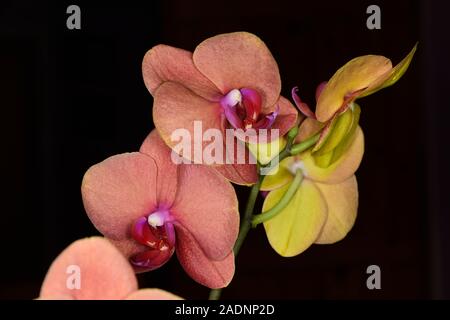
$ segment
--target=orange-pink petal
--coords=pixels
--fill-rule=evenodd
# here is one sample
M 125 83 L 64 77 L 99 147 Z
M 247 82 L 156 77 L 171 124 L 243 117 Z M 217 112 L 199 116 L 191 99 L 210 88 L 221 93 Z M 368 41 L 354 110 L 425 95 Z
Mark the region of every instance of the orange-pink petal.
M 187 159 L 195 161 L 195 163 L 203 163 L 202 152 L 194 152 L 194 140 L 200 144 L 202 140 L 202 136 L 194 137 L 194 122 L 198 120 L 197 125 L 201 125 L 200 136 L 208 129 L 223 129 L 225 121 L 220 104 L 206 100 L 180 84 L 173 82 L 165 82 L 154 92 L 153 119 L 157 130 L 164 141 L 169 147 L 173 148 L 183 141 L 180 136 L 186 137 L 190 137 L 190 144 L 191 148 L 189 154 L 184 150 L 182 156 Z M 201 151 L 211 142 L 205 141 L 201 144 Z M 178 136 L 171 136 L 174 134 Z
M 40 299 L 75 299 L 79 300 L 90 299 L 123 299 L 129 295 L 137 289 L 137 281 L 135 277 L 133 269 L 119 251 L 106 239 L 99 237 L 92 237 L 79 240 L 73 243 L 60 254 L 51 265 L 44 280 L 40 293 Z M 75 279 L 79 274 L 79 282 Z M 81 285 L 78 290 L 77 284 Z
M 107 237 L 117 240 L 128 237 L 132 223 L 138 218 L 153 212 L 157 205 L 156 183 L 157 173 L 157 167 L 154 160 L 145 154 L 135 152 L 115 155 L 91 167 L 84 175 L 81 189 L 84 206 L 89 217 L 97 229 Z
M 243 185 L 251 185 L 257 182 L 258 177 L 257 172 L 256 160 L 254 157 L 245 145 L 245 143 L 238 139 L 231 133 L 231 138 L 226 138 L 224 144 L 224 160 L 223 164 L 212 166 L 213 168 L 228 180 L 236 184 Z M 231 147 L 227 146 L 227 141 L 232 141 Z M 243 149 L 243 155 L 239 154 Z
M 177 245 L 176 250 L 177 256 L 182 266 L 189 275 L 192 278 L 199 283 L 210 288 L 219 288 L 226 287 L 231 281 L 233 277 L 235 268 L 234 263 L 234 255 L 232 251 L 222 261 L 215 261 L 207 257 L 192 234 L 185 228 L 181 225 L 176 225 L 177 235 Z
M 175 218 L 177 225 L 181 225 L 186 228 L 199 245 L 206 256 L 211 259 L 216 260 L 221 260 L 225 258 L 232 249 L 237 237 L 239 225 L 239 221 L 238 204 L 234 189 L 231 184 L 215 171 L 209 167 L 198 165 L 182 165 L 179 170 L 178 191 L 174 204 L 170 210 Z
M 218 101 L 220 98 L 220 93 L 216 86 L 201 73 L 198 71 L 193 62 L 191 52 L 181 49 L 165 45 L 157 45 L 148 51 L 145 55 L 142 64 L 142 69 L 145 85 L 152 95 L 161 84 L 168 81 L 178 82 L 197 94 L 209 100 Z
M 256 183 L 258 178 L 257 172 L 257 168 L 256 164 L 226 164 L 222 165 L 211 167 L 219 173 L 225 178 L 231 182 L 240 185 L 244 185 L 248 186 Z
M 172 151 L 163 141 L 156 130 L 153 130 L 146 138 L 140 148 L 140 152 L 150 156 L 155 160 L 158 174 L 157 175 L 157 198 L 158 204 L 167 206 L 171 205 L 175 197 L 177 185 L 174 181 L 177 181 L 178 168 L 176 164 L 172 161 L 171 156 Z
M 250 88 L 257 90 L 262 97 L 263 112 L 272 111 L 280 93 L 281 87 L 281 82 L 278 67 L 276 62 L 269 50 L 262 40 L 253 34 L 245 32 L 230 33 L 218 35 L 211 38 L 207 39 L 198 45 L 193 54 L 194 63 L 197 68 L 201 72 L 216 85 L 224 95 L 233 89 Z

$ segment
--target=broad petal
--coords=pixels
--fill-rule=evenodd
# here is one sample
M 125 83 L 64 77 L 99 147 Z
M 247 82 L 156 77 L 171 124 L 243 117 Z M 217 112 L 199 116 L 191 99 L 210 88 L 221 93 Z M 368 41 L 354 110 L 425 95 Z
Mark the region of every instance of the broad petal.
M 182 300 L 184 299 L 180 297 L 164 290 L 159 289 L 155 288 L 151 288 L 146 289 L 141 289 L 132 293 L 128 296 L 127 295 L 126 300 Z
M 166 144 L 173 149 L 177 145 L 184 145 L 185 139 L 187 144 L 192 149 L 181 152 L 183 157 L 196 163 L 203 163 L 202 152 L 210 142 L 208 141 L 203 141 L 203 133 L 209 129 L 215 129 L 222 130 L 225 121 L 221 107 L 219 103 L 207 101 L 180 84 L 173 82 L 165 82 L 156 90 L 154 94 L 153 117 L 156 129 Z M 194 146 L 198 142 L 200 152 L 195 152 Z M 193 130 L 197 124 L 197 135 Z
M 347 150 L 342 154 L 338 160 L 326 168 L 322 168 L 316 165 L 314 158 L 308 150 L 300 155 L 300 158 L 303 162 L 305 177 L 315 181 L 330 184 L 342 182 L 352 176 L 358 168 L 362 159 L 364 151 L 364 137 L 361 128 L 358 126 L 353 140 Z
M 188 51 L 165 45 L 157 45 L 148 51 L 145 55 L 142 64 L 142 71 L 145 84 L 150 93 L 153 95 L 158 87 L 163 83 L 169 81 L 180 83 L 203 98 L 217 102 L 220 98 L 220 93 L 216 86 L 201 73 L 197 69 L 194 64 L 192 58 L 192 53 Z
M 328 206 L 328 214 L 327 219 L 319 236 L 314 243 L 321 244 L 330 244 L 342 240 L 352 228 L 356 219 L 358 203 L 358 190 L 356 178 L 354 175 L 340 184 L 328 184 L 316 183 L 317 188 L 318 187 L 326 201 Z
M 81 189 L 84 206 L 89 217 L 97 229 L 106 236 L 116 240 L 123 239 L 129 236 L 132 223 L 138 218 L 151 213 L 157 206 L 156 186 L 157 168 L 154 160 L 150 157 L 141 153 L 136 152 L 117 155 L 111 157 L 91 167 L 85 174 L 83 180 Z
M 194 237 L 181 224 L 176 226 L 178 241 L 176 251 L 178 259 L 185 270 L 194 280 L 203 285 L 210 288 L 222 288 L 227 286 L 231 281 L 233 277 L 235 268 L 234 263 L 234 255 L 232 251 L 221 261 L 215 261 L 208 258 L 203 251 Z
M 311 181 L 304 179 L 291 201 L 280 213 L 273 218 L 265 222 L 264 225 L 268 239 L 273 249 L 279 254 L 284 257 L 291 257 L 299 254 L 306 250 L 317 238 L 327 218 L 327 208 L 325 200 L 317 187 Z M 288 189 L 288 185 L 270 192 L 264 202 L 263 211 L 267 211 L 279 202 L 281 198 Z
M 262 182 L 260 190 L 265 191 L 269 191 L 277 189 L 282 187 L 289 183 L 293 180 L 293 176 L 291 172 L 288 168 L 292 163 L 295 159 L 292 157 L 288 157 L 280 162 L 278 166 L 269 171 Z
M 338 70 L 329 81 L 318 98 L 316 109 L 317 120 L 321 122 L 325 122 L 331 118 L 342 106 L 346 97 L 357 91 L 365 89 L 386 73 L 392 69 L 392 64 L 390 60 L 382 56 L 369 55 L 358 57 L 353 59 Z
M 237 32 L 233 33 L 223 34 L 207 39 L 198 45 L 193 54 L 194 65 L 209 79 L 216 85 L 224 95 L 233 89 L 250 88 L 257 90 L 262 97 L 263 109 L 264 113 L 268 108 L 272 108 L 278 99 L 281 88 L 281 82 L 277 64 L 269 50 L 261 39 L 254 35 L 246 32 Z
M 298 114 L 297 109 L 284 97 L 280 96 L 279 101 L 275 104 L 279 106 L 279 112 L 277 117 L 271 128 L 272 129 L 278 129 L 279 132 L 277 137 L 281 137 L 285 135 L 297 122 Z M 273 139 L 270 137 L 269 141 Z
M 178 190 L 175 201 L 171 209 L 171 211 L 176 220 L 177 225 L 182 224 L 195 239 L 207 257 L 214 260 L 221 260 L 227 256 L 232 249 L 237 237 L 239 226 L 239 222 L 238 203 L 234 189 L 229 182 L 216 172 L 209 167 L 197 165 L 182 165 L 179 171 L 179 177 Z
M 47 273 L 40 292 L 40 299 L 54 298 L 61 297 L 65 299 L 71 298 L 79 300 L 90 299 L 123 299 L 137 289 L 137 281 L 131 266 L 117 249 L 106 239 L 99 237 L 92 237 L 76 241 L 67 248 L 54 260 Z M 75 278 L 78 272 L 80 279 L 80 289 L 72 288 L 67 284 L 76 285 L 76 281 L 71 280 L 71 274 Z
M 140 148 L 140 152 L 149 155 L 155 160 L 158 174 L 157 177 L 157 198 L 159 206 L 165 206 L 170 207 L 172 204 L 175 197 L 177 186 L 177 172 L 178 168 L 176 164 L 172 161 L 171 156 L 172 151 L 163 141 L 156 130 L 153 130 L 146 138 Z

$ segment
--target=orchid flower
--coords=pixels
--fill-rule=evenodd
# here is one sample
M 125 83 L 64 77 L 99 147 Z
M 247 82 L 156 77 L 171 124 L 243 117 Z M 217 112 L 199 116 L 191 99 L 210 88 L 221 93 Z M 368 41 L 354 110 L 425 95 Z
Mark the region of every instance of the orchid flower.
M 299 144 L 308 140 L 316 141 L 311 148 L 298 154 L 295 151 L 295 145 L 290 148 L 291 156 L 281 161 L 278 167 L 272 169 L 273 175 L 267 175 L 262 182 L 261 191 L 271 191 L 266 195 L 263 207 L 263 213 L 254 219 L 254 225 L 263 222 L 270 244 L 280 255 L 288 257 L 298 255 L 314 243 L 321 244 L 333 243 L 343 239 L 353 226 L 357 214 L 358 200 L 357 180 L 354 174 L 361 162 L 364 150 L 364 140 L 362 131 L 358 124 L 360 112 L 360 107 L 354 102 L 355 98 L 366 96 L 378 90 L 393 84 L 402 76 L 408 67 L 416 49 L 415 46 L 405 59 L 393 68 L 390 60 L 384 57 L 371 55 L 355 58 L 338 70 L 328 83 L 320 84 L 316 91 L 317 104 L 315 114 L 310 110 L 307 104 L 301 101 L 296 88 L 292 89 L 292 96 L 298 108 L 307 117 L 300 126 L 296 140 Z M 262 163 L 268 163 L 276 151 L 271 150 L 271 143 L 260 146 L 251 145 L 250 149 L 255 153 Z M 269 158 L 257 155 L 263 151 L 272 151 Z M 282 145 L 286 145 L 286 140 L 282 138 Z M 320 136 L 315 140 L 311 138 L 316 136 Z
M 310 119 L 315 119 L 319 121 L 309 121 L 311 125 L 323 128 L 319 139 L 312 152 L 317 164 L 322 167 L 327 167 L 337 160 L 344 151 L 355 132 L 359 121 L 360 109 L 355 100 L 369 95 L 379 90 L 392 85 L 399 80 L 408 68 L 416 50 L 417 44 L 411 51 L 399 64 L 394 67 L 389 59 L 383 56 L 373 55 L 368 55 L 355 58 L 348 62 L 333 75 L 330 80 L 319 85 L 316 91 L 316 109 L 314 114 L 306 103 L 302 102 L 297 94 L 298 88 L 293 88 L 292 93 L 293 99 L 302 113 Z
M 417 44 L 404 59 L 397 65 L 393 68 L 390 59 L 383 56 L 375 55 L 368 55 L 355 58 L 347 63 L 337 71 L 322 89 L 317 101 L 316 110 L 316 116 L 318 121 L 325 122 L 331 119 L 335 114 L 344 112 L 352 103 L 356 99 L 370 95 L 379 90 L 392 85 L 396 83 L 406 71 L 412 59 L 417 47 Z
M 175 165 L 171 160 L 171 151 L 160 138 L 157 132 L 153 130 L 146 139 L 138 152 L 128 153 L 113 156 L 91 167 L 85 174 L 82 185 L 82 193 L 84 205 L 89 217 L 98 230 L 118 247 L 130 261 L 137 272 L 148 271 L 158 268 L 168 261 L 175 251 L 180 262 L 187 273 L 196 281 L 211 288 L 225 287 L 231 280 L 234 273 L 234 256 L 232 250 L 238 233 L 239 219 L 237 200 L 234 190 L 230 183 L 210 167 L 197 165 Z
M 157 289 L 144 289 L 138 290 L 138 284 L 133 269 L 117 248 L 104 238 L 100 237 L 92 237 L 75 241 L 58 256 L 51 265 L 43 282 L 39 298 L 41 300 L 117 300 L 121 299 L 134 300 L 178 300 L 182 298 L 163 290 Z M 70 277 L 78 276 L 79 286 L 68 286 L 73 284 Z
M 307 249 L 313 243 L 324 244 L 336 242 L 344 238 L 352 227 L 356 218 L 358 202 L 358 196 L 357 183 L 354 174 L 360 164 L 364 150 L 364 140 L 362 131 L 358 126 L 349 147 L 336 162 L 326 168 L 317 166 L 310 150 L 288 157 L 280 162 L 275 175 L 267 175 L 262 182 L 261 190 L 270 191 L 266 196 L 263 207 L 263 212 L 267 213 L 282 202 L 289 193 L 289 203 L 282 208 L 275 216 L 265 221 L 264 226 L 269 242 L 276 252 L 285 257 L 295 256 Z M 317 133 L 317 129 L 308 122 L 303 122 L 299 129 L 297 142 L 303 141 Z
M 202 121 L 203 130 L 217 129 L 224 133 L 227 128 L 241 129 L 245 131 L 249 129 L 279 129 L 279 136 L 283 135 L 295 124 L 297 113 L 294 106 L 286 99 L 280 95 L 281 81 L 277 64 L 267 47 L 257 36 L 244 32 L 237 32 L 217 36 L 207 39 L 198 45 L 193 53 L 180 49 L 164 45 L 157 45 L 147 52 L 143 60 L 143 75 L 146 86 L 154 98 L 153 115 L 155 126 L 165 143 L 172 148 L 177 144 L 170 137 L 174 131 L 180 128 L 187 129 L 194 137 L 194 121 Z M 229 180 L 239 184 L 253 184 L 257 179 L 256 166 L 252 164 L 237 164 L 234 160 L 232 164 L 219 164 L 214 167 Z M 201 163 L 203 159 L 195 158 L 192 152 L 190 155 L 183 154 L 195 163 Z

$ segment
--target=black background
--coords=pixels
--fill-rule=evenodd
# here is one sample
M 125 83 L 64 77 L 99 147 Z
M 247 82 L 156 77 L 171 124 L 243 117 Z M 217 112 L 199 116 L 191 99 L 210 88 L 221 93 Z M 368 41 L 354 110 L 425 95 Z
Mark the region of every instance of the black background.
M 328 79 L 336 69 L 353 57 L 369 53 L 385 55 L 397 64 L 419 40 L 419 49 L 408 72 L 396 85 L 361 100 L 362 112 L 361 124 L 366 136 L 365 157 L 357 174 L 360 193 L 359 215 L 355 227 L 342 242 L 329 246 L 314 246 L 296 258 L 281 258 L 270 248 L 262 228 L 251 232 L 238 258 L 235 279 L 224 292 L 224 298 L 309 298 L 348 299 L 450 298 L 450 255 L 448 183 L 449 179 L 448 122 L 449 62 L 448 9 L 444 2 L 416 1 L 224 1 L 149 0 L 132 2 L 2 1 L 0 12 L 0 134 L 1 140 L 0 257 L 0 299 L 28 299 L 36 297 L 48 266 L 61 250 L 78 238 L 98 234 L 84 212 L 80 195 L 81 178 L 88 167 L 114 154 L 136 150 L 153 126 L 151 116 L 152 98 L 145 88 L 141 74 L 141 62 L 145 52 L 159 42 L 191 50 L 204 39 L 220 33 L 245 30 L 257 34 L 265 41 L 279 64 L 285 97 L 294 85 L 300 85 L 302 98 L 313 104 L 314 90 L 318 83 Z M 163 288 L 187 298 L 206 298 L 209 291 L 188 278 L 174 257 L 163 269 L 139 276 L 141 286 Z M 82 30 L 67 30 L 66 25 L 66 9 L 71 3 L 81 6 Z M 380 265 L 382 274 L 382 290 L 366 289 L 366 267 L 372 264 Z M 366 29 L 366 8 L 372 4 L 380 5 L 382 15 L 382 30 Z M 241 205 L 246 200 L 247 188 L 238 188 Z

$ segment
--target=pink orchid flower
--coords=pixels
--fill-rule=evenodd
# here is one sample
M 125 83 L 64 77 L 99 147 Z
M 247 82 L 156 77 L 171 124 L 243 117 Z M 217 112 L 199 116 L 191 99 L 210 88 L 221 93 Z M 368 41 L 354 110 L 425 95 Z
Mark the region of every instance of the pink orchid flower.
M 221 130 L 223 134 L 227 128 L 247 130 L 251 128 L 256 129 L 279 129 L 279 136 L 284 135 L 296 122 L 297 112 L 291 103 L 280 95 L 281 82 L 277 63 L 263 41 L 253 34 L 242 32 L 223 34 L 207 39 L 198 45 L 193 53 L 165 45 L 157 45 L 147 52 L 143 60 L 143 75 L 146 86 L 154 98 L 153 117 L 156 128 L 167 145 L 173 148 L 176 144 L 171 138 L 171 133 L 180 128 L 187 129 L 194 137 L 194 121 L 201 121 L 203 131 L 212 128 Z M 238 184 L 251 184 L 257 181 L 256 167 L 254 164 L 233 164 L 216 165 L 215 168 L 229 180 Z M 202 160 L 182 154 L 196 164 Z
M 44 280 L 39 296 L 39 300 L 119 300 L 123 299 L 132 300 L 178 300 L 182 298 L 163 290 L 157 289 L 144 289 L 138 290 L 138 285 L 133 269 L 117 248 L 104 238 L 100 237 L 92 237 L 75 241 L 56 258 L 50 267 Z M 79 277 L 78 280 L 71 280 L 74 276 Z
M 84 205 L 89 217 L 98 230 L 113 242 L 129 259 L 137 272 L 149 271 L 159 267 L 169 260 L 175 251 L 180 262 L 187 273 L 196 281 L 211 288 L 225 287 L 231 280 L 234 273 L 234 257 L 232 249 L 237 237 L 239 222 L 237 199 L 232 185 L 215 171 L 206 166 L 194 165 L 175 165 L 170 158 L 171 150 L 163 142 L 156 131 L 152 131 L 141 146 L 140 152 L 128 153 L 113 156 L 91 167 L 85 174 L 82 185 L 82 193 Z

